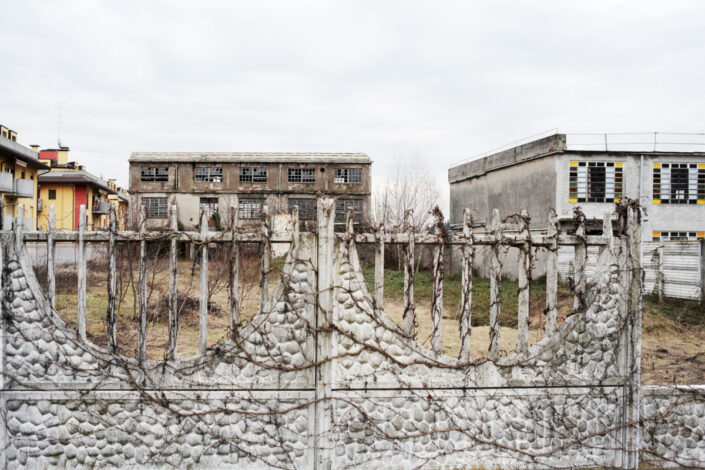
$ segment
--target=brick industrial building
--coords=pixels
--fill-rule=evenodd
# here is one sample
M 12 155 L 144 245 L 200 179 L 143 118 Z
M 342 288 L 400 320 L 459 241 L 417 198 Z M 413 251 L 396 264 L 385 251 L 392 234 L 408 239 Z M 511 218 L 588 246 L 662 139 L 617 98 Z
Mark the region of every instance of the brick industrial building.
M 366 224 L 370 221 L 371 159 L 366 154 L 356 153 L 167 153 L 133 153 L 130 159 L 130 192 L 133 203 L 146 205 L 149 228 L 167 225 L 168 202 L 176 202 L 179 224 L 186 229 L 198 226 L 200 209 L 219 215 L 211 218 L 226 217 L 230 207 L 238 206 L 240 221 L 257 220 L 264 211 L 271 214 L 289 213 L 297 205 L 303 226 L 309 225 L 316 218 L 316 194 L 321 193 L 337 198 L 336 215 L 339 221 L 344 220 L 346 207 L 354 207 L 356 223 Z

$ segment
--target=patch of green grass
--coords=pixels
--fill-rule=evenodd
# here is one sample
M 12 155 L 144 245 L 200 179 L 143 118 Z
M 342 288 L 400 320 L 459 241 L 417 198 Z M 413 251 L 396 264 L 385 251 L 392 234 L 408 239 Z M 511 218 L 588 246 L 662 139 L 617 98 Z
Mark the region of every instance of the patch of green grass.
M 656 297 L 651 295 L 644 298 L 644 313 L 663 316 L 685 326 L 705 326 L 705 306 L 702 302 L 665 298 L 661 304 Z M 475 276 L 473 280 L 472 319 L 473 326 L 485 326 L 489 324 L 489 288 L 489 279 Z M 500 326 L 516 327 L 517 321 L 518 285 L 516 281 L 503 280 L 502 286 Z M 446 316 L 457 319 L 460 312 L 461 288 L 461 272 L 445 275 L 443 296 L 444 310 Z M 404 284 L 404 271 L 386 269 L 385 274 L 385 282 L 384 286 L 385 298 L 398 301 L 403 300 Z M 433 284 L 431 273 L 427 271 L 416 272 L 415 283 L 415 303 L 431 303 Z M 532 280 L 530 292 L 530 304 L 534 310 L 545 305 L 545 277 Z M 374 268 L 370 267 L 363 270 L 368 286 L 374 286 Z M 559 289 L 561 295 L 571 296 L 572 294 L 567 286 L 561 285 Z
M 474 277 L 473 281 L 472 316 L 472 326 L 485 326 L 489 324 L 490 297 L 490 279 Z M 518 284 L 516 281 L 504 280 L 502 284 L 500 326 L 517 327 Z M 443 297 L 444 310 L 447 317 L 458 319 L 460 312 L 462 274 L 458 272 L 444 276 Z M 404 291 L 404 275 L 403 271 L 387 269 L 385 273 L 385 279 L 384 290 L 386 298 L 394 300 L 402 300 Z M 433 281 L 431 273 L 427 271 L 416 272 L 415 281 L 415 303 L 431 302 L 433 287 Z M 530 305 L 545 305 L 545 278 L 533 280 L 530 291 Z M 374 268 L 368 268 L 363 270 L 368 286 L 374 286 Z
M 686 326 L 705 326 L 705 304 L 701 301 L 695 301 L 680 299 L 664 298 L 663 302 L 658 302 L 658 296 L 654 295 L 647 295 L 644 299 L 643 306 L 644 312 L 665 317 L 679 324 Z

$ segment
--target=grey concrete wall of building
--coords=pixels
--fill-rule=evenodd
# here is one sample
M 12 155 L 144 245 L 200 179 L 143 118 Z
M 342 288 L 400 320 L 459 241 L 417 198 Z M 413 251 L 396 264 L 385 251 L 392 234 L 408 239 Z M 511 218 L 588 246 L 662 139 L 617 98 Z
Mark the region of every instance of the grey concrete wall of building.
M 451 224 L 463 224 L 463 212 L 465 208 L 470 208 L 476 223 L 487 223 L 494 208 L 498 209 L 502 218 L 519 212 L 526 208 L 532 218 L 531 223 L 533 229 L 546 228 L 548 219 L 548 208 L 554 206 L 556 190 L 556 177 L 554 155 L 528 161 L 488 172 L 484 175 L 451 183 L 450 188 Z

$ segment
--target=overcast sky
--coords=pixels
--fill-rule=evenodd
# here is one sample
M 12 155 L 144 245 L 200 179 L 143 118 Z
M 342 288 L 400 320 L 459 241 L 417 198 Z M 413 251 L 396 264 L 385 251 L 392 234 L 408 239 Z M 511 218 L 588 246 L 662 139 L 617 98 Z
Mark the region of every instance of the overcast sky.
M 448 164 L 523 137 L 554 128 L 570 132 L 697 131 L 705 131 L 705 1 L 478 2 L 350 1 L 293 2 L 21 1 L 0 0 L 0 122 L 17 131 L 23 145 L 56 146 L 58 108 L 62 109 L 60 135 L 62 144 L 71 147 L 71 158 L 86 164 L 89 170 L 127 186 L 128 158 L 132 151 L 304 151 L 366 152 L 374 159 L 373 178 L 378 183 L 396 160 L 425 169 L 439 182 L 446 205 Z

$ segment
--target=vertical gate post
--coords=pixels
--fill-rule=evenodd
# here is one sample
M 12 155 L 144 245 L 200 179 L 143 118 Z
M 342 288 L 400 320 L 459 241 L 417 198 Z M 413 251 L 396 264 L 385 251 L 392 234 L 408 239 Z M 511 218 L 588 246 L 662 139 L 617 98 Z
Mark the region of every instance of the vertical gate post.
M 385 239 L 385 235 L 384 222 L 379 227 L 375 234 L 375 262 L 374 285 L 374 296 L 373 300 L 375 309 L 383 309 L 384 305 L 384 275 Z
M 586 230 L 586 217 L 579 207 L 575 207 L 573 219 L 576 226 L 575 234 L 579 242 L 574 248 L 574 291 L 575 293 L 573 307 L 573 312 L 579 312 L 585 310 L 586 306 L 585 298 L 586 292 L 586 277 L 585 272 L 587 257 Z
M 108 305 L 106 317 L 108 340 L 108 349 L 110 353 L 115 353 L 117 349 L 117 336 L 116 332 L 117 326 L 117 316 L 116 312 L 117 294 L 117 270 L 116 266 L 117 260 L 117 247 L 116 242 L 117 222 L 115 208 L 111 204 L 109 212 L 110 225 L 108 250 L 109 254 L 108 285 Z
M 7 454 L 6 450 L 8 446 L 6 397 L 6 393 L 0 393 L 0 416 L 4 417 L 0 421 L 0 468 L 4 469 L 7 468 Z M 2 307 L 2 302 L 0 302 L 0 390 L 5 390 L 6 385 L 5 374 L 5 349 L 6 327 L 6 322 Z M 5 246 L 4 239 L 0 237 L 0 292 L 3 292 L 2 279 L 2 273 L 4 269 Z M 2 219 L 4 215 L 2 204 L 0 201 L 0 228 L 2 228 Z
M 410 209 L 405 212 L 404 216 L 406 228 L 405 228 L 408 238 L 408 243 L 405 249 L 404 264 L 404 301 L 403 324 L 404 333 L 411 337 L 415 336 L 416 326 L 416 318 L 414 301 L 415 281 L 415 228 L 413 216 L 413 209 Z
M 140 246 L 138 269 L 138 293 L 139 299 L 138 303 L 139 315 L 138 338 L 138 352 L 137 352 L 139 363 L 142 364 L 146 359 L 146 333 L 147 323 L 146 319 L 147 311 L 147 298 L 148 296 L 147 289 L 146 232 L 146 205 L 140 206 L 139 231 Z
M 642 284 L 643 274 L 641 264 L 641 242 L 640 207 L 629 204 L 627 218 L 627 255 L 628 305 L 628 355 L 627 359 L 628 369 L 627 412 L 626 423 L 634 423 L 627 428 L 626 443 L 627 456 L 625 468 L 632 469 L 639 469 L 639 454 L 642 440 L 640 418 L 641 392 L 640 386 L 641 364 L 642 305 Z
M 208 282 L 209 278 L 208 267 L 208 214 L 205 210 L 201 210 L 200 222 L 201 248 L 200 279 L 199 288 L 200 292 L 199 309 L 199 354 L 203 355 L 207 351 L 208 317 Z
M 78 267 L 77 279 L 78 285 L 78 305 L 77 328 L 81 339 L 86 341 L 86 247 L 84 239 L 86 224 L 86 206 L 81 204 L 79 212 L 79 228 L 78 255 L 77 263 Z
M 500 259 L 500 246 L 502 242 L 501 221 L 498 209 L 493 209 L 491 224 L 491 232 L 494 238 L 491 248 L 490 269 L 490 299 L 489 330 L 490 341 L 488 353 L 488 358 L 493 361 L 499 359 L 500 336 L 501 293 L 502 287 L 502 265 Z
M 552 337 L 555 331 L 557 319 L 557 303 L 558 273 L 557 256 L 558 246 L 557 242 L 559 227 L 556 211 L 551 207 L 548 217 L 549 221 L 548 224 L 547 235 L 551 245 L 547 248 L 546 267 L 546 316 L 545 333 L 546 337 Z
M 56 306 L 55 302 L 56 292 L 55 261 L 55 252 L 56 246 L 55 242 L 56 226 L 55 209 L 53 203 L 49 208 L 48 230 L 47 237 L 47 269 L 48 295 L 51 309 L 55 310 Z
M 169 313 L 169 324 L 168 322 L 169 334 L 168 359 L 174 361 L 177 357 L 178 312 L 178 243 L 176 237 L 178 230 L 177 207 L 175 202 L 169 205 L 168 212 L 171 239 L 170 242 L 169 268 L 169 295 L 168 299 Z
M 472 272 L 475 252 L 473 234 L 473 219 L 470 209 L 466 208 L 464 211 L 464 220 L 463 235 L 465 243 L 462 247 L 462 275 L 461 308 L 460 335 L 461 340 L 460 353 L 460 357 L 461 361 L 465 362 L 470 360 L 471 344 L 471 332 L 473 277 Z
M 334 227 L 335 217 L 335 201 L 329 198 L 319 199 L 317 206 L 318 234 L 317 255 L 316 262 L 318 270 L 316 313 L 316 361 L 320 364 L 316 371 L 315 427 L 314 442 L 314 468 L 318 470 L 328 470 L 332 468 L 333 462 L 333 445 L 330 433 L 332 429 L 332 404 L 331 399 L 332 365 L 329 358 L 332 350 L 332 332 L 330 327 L 332 322 L 333 292 L 334 281 L 335 239 Z
M 705 240 L 700 240 L 700 298 L 705 301 Z

